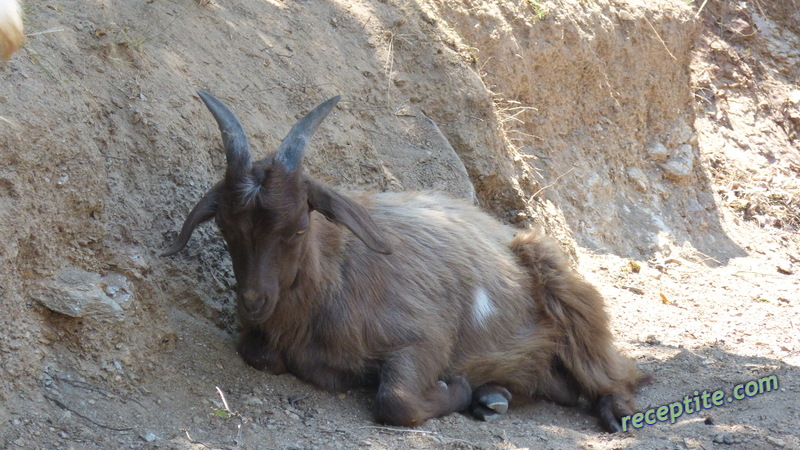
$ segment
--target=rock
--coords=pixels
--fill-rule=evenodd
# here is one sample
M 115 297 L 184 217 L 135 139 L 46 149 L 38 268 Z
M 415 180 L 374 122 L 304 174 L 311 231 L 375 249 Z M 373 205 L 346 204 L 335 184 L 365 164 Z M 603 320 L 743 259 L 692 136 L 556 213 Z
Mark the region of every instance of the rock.
M 149 432 L 139 436 L 146 442 L 154 442 L 157 438 L 155 434 L 151 432 Z
M 713 442 L 715 443 L 729 445 L 733 445 L 735 440 L 733 435 L 729 433 L 720 433 L 714 437 Z
M 108 322 L 118 322 L 124 320 L 125 311 L 132 297 L 130 283 L 126 277 L 117 273 L 110 273 L 104 277 L 75 267 L 64 270 L 53 278 L 44 282 L 40 288 L 32 291 L 31 297 L 50 310 L 74 317 L 91 318 Z
M 732 33 L 734 33 L 735 37 L 742 37 L 747 38 L 752 37 L 755 33 L 752 24 L 740 18 L 736 18 L 732 20 L 727 24 L 728 30 Z
M 143 273 L 149 272 L 150 268 L 149 261 L 140 253 L 133 252 L 127 255 L 127 260 L 129 264 L 137 269 Z
M 800 105 L 800 90 L 794 90 L 788 94 L 788 101 L 793 104 L 796 105 Z
M 661 341 L 657 339 L 655 335 L 648 335 L 645 341 L 648 345 L 660 345 L 661 343 Z
M 647 178 L 643 171 L 636 167 L 629 167 L 627 170 L 627 174 L 629 178 L 634 184 L 637 189 L 642 192 L 646 192 L 649 186 L 648 185 Z
M 691 144 L 696 141 L 696 137 L 692 128 L 692 127 L 685 125 L 680 127 L 678 131 L 678 141 L 682 144 Z
M 681 179 L 686 178 L 690 174 L 693 167 L 691 163 L 687 160 L 677 159 L 664 164 L 661 166 L 668 178 L 675 179 Z
M 777 272 L 783 275 L 792 275 L 794 274 L 794 270 L 792 270 L 791 263 L 786 260 L 782 260 L 777 262 L 776 267 Z
M 396 74 L 393 80 L 394 85 L 398 87 L 403 87 L 410 83 L 409 82 L 409 77 L 403 74 Z
M 619 18 L 623 21 L 628 21 L 626 22 L 634 21 L 635 19 L 633 15 L 629 12 L 625 10 L 620 10 L 618 13 Z
M 386 177 L 396 180 L 403 190 L 431 190 L 445 192 L 452 196 L 474 202 L 476 198 L 475 190 L 463 162 L 435 122 L 421 113 L 411 108 L 398 118 L 398 128 L 403 131 L 400 137 L 387 136 L 388 142 L 386 147 L 375 149 L 389 172 Z
M 665 162 L 667 158 L 669 153 L 665 145 L 659 142 L 654 142 L 648 149 L 648 154 L 650 158 L 654 161 L 659 162 Z
M 248 406 L 260 406 L 264 404 L 263 400 L 257 397 L 252 396 L 245 399 L 244 404 Z
M 770 444 L 776 447 L 782 448 L 786 446 L 786 442 L 780 439 L 772 437 L 773 436 L 767 436 L 765 440 Z
M 679 146 L 666 162 L 660 165 L 660 166 L 664 171 L 666 177 L 673 180 L 681 180 L 690 176 L 693 172 L 694 160 L 695 159 L 692 147 L 693 146 L 686 144 Z

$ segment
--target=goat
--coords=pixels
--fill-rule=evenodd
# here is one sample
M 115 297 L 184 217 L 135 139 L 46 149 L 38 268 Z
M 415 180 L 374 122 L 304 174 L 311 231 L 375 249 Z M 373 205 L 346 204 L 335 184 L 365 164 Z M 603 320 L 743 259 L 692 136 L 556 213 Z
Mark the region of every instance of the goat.
M 237 286 L 237 313 L 243 328 L 237 351 L 249 366 L 279 374 L 287 372 L 331 392 L 361 386 L 377 386 L 375 419 L 393 425 L 416 426 L 428 419 L 468 409 L 479 419 L 494 420 L 506 413 L 512 395 L 527 398 L 537 396 L 575 407 L 583 397 L 592 403 L 604 429 L 618 431 L 620 418 L 633 413 L 633 391 L 647 380 L 613 345 L 603 300 L 597 290 L 572 270 L 558 244 L 537 230 L 514 231 L 468 203 L 431 193 L 340 193 L 305 174 L 301 164 L 307 142 L 340 98 L 330 98 L 298 121 L 274 154 L 253 163 L 247 137 L 237 117 L 211 94 L 197 91 L 220 128 L 228 165 L 223 179 L 210 189 L 188 215 L 174 244 L 161 256 L 171 256 L 183 249 L 198 224 L 215 218 L 231 256 Z
M 0 0 L 0 58 L 5 60 L 9 59 L 12 53 L 18 49 L 23 38 L 23 29 L 20 6 L 16 0 Z

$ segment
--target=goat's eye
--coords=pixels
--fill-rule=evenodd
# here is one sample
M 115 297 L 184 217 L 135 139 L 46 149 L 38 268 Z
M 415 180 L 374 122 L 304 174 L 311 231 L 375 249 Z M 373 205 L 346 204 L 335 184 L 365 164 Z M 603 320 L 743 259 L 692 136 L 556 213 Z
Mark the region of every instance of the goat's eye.
M 303 235 L 307 230 L 308 229 L 304 229 L 299 231 L 295 234 L 298 235 Z

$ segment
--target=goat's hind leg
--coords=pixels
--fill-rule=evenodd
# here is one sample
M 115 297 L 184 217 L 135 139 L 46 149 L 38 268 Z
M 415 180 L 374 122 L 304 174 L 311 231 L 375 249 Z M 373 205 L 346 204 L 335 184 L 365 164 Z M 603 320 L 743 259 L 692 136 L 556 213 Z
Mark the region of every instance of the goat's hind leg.
M 540 323 L 547 323 L 559 333 L 558 348 L 555 353 L 559 365 L 557 370 L 569 375 L 567 386 L 575 386 L 579 392 L 593 404 L 600 418 L 601 425 L 608 431 L 617 431 L 620 427 L 620 420 L 634 408 L 633 399 L 635 390 L 648 380 L 635 366 L 632 360 L 621 355 L 615 347 L 605 311 L 603 298 L 595 288 L 571 269 L 557 243 L 537 231 L 519 233 L 510 246 L 531 275 L 531 292 L 540 309 Z
M 557 362 L 551 370 L 549 380 L 543 386 L 540 393 L 546 398 L 562 406 L 573 407 L 578 405 L 581 394 L 580 387 L 574 377 L 561 366 L 560 362 Z
M 601 425 L 606 431 L 613 432 L 621 431 L 620 420 L 624 417 L 634 414 L 628 402 L 620 396 L 615 394 L 608 394 L 599 398 L 595 404 L 594 410 L 598 417 Z

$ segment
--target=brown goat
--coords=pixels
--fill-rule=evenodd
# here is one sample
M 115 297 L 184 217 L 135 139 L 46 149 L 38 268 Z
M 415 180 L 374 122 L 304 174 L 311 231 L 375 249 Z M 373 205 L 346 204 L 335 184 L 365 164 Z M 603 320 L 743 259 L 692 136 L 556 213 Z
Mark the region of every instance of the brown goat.
M 9 59 L 12 53 L 18 49 L 23 39 L 23 27 L 20 7 L 17 0 L 0 0 L 0 59 Z
M 416 426 L 428 419 L 468 409 L 477 417 L 489 421 L 505 413 L 512 395 L 541 396 L 566 405 L 576 405 L 582 396 L 592 404 L 606 430 L 619 430 L 619 418 L 633 413 L 633 392 L 646 378 L 613 345 L 603 301 L 596 289 L 571 270 L 557 244 L 537 231 L 514 231 L 468 203 L 433 194 L 391 193 L 343 195 L 305 175 L 301 163 L 306 143 L 340 97 L 328 100 L 296 123 L 275 154 L 253 163 L 243 127 L 229 109 L 210 94 L 198 93 L 217 120 L 226 149 L 227 169 L 224 179 L 215 185 L 191 211 L 174 245 L 163 254 L 167 257 L 182 250 L 198 223 L 215 218 L 230 251 L 237 285 L 237 310 L 244 330 L 237 350 L 249 365 L 278 374 L 288 372 L 330 391 L 368 385 L 377 386 L 376 419 L 389 424 Z

